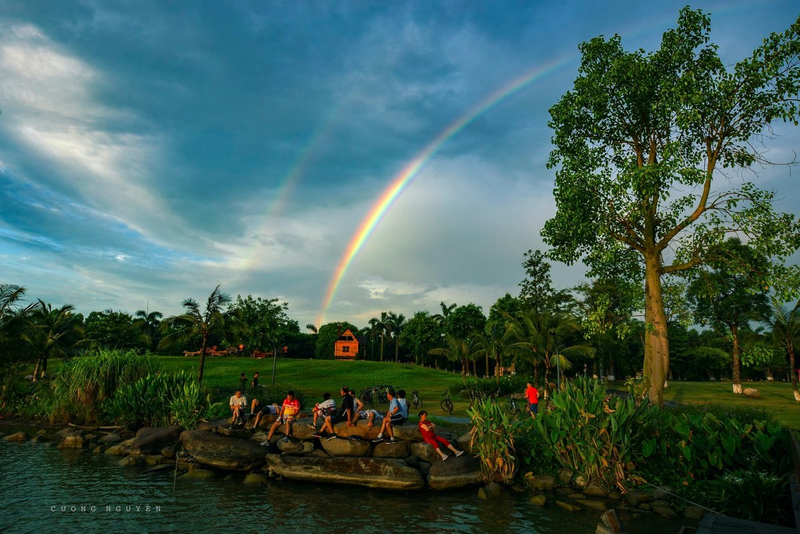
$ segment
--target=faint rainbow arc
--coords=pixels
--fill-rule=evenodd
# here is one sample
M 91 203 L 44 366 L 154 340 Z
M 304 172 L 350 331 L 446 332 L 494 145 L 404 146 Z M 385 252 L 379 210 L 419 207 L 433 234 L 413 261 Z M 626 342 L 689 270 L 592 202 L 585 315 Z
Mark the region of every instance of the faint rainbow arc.
M 388 210 L 403 191 L 413 180 L 425 164 L 433 157 L 449 138 L 453 137 L 479 116 L 485 113 L 507 98 L 575 59 L 575 55 L 571 54 L 556 59 L 537 67 L 490 94 L 464 115 L 452 123 L 423 148 L 395 177 L 370 210 L 359 226 L 340 260 L 328 286 L 322 307 L 316 321 L 317 325 L 321 326 L 340 284 L 352 262 Z

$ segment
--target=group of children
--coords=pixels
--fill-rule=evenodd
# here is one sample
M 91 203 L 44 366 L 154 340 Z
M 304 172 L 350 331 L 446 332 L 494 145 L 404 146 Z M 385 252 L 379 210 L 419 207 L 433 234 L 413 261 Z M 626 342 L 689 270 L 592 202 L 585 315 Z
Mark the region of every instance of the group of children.
M 383 414 L 373 409 L 366 409 L 360 399 L 347 386 L 343 386 L 340 391 L 343 400 L 339 409 L 329 393 L 324 393 L 322 402 L 316 404 L 312 410 L 313 422 L 307 425 L 315 430 L 314 438 L 330 440 L 338 438 L 334 429 L 335 423 L 346 422 L 347 426 L 355 426 L 359 419 L 366 419 L 368 427 L 373 427 L 378 420 L 381 425 L 378 436 L 371 441 L 376 443 L 384 441 L 384 435 L 388 436 L 388 443 L 395 443 L 393 427 L 404 424 L 408 418 L 408 405 L 405 398 L 406 391 L 388 389 L 389 411 Z M 289 391 L 281 406 L 274 404 L 261 406 L 257 398 L 252 401 L 250 415 L 255 415 L 254 429 L 258 426 L 262 415 L 278 415 L 261 446 L 268 446 L 276 430 L 282 425 L 286 425 L 284 441 L 288 442 L 292 432 L 292 426 L 300 411 L 300 404 L 293 391 Z M 447 440 L 434 433 L 435 425 L 429 421 L 425 410 L 419 412 L 420 421 L 418 425 L 424 441 L 432 445 L 443 460 L 451 457 L 443 451 L 445 447 L 458 457 L 464 452 L 457 449 Z M 230 400 L 232 415 L 231 428 L 244 425 L 243 412 L 248 404 L 240 388 Z M 316 429 L 320 419 L 323 425 Z

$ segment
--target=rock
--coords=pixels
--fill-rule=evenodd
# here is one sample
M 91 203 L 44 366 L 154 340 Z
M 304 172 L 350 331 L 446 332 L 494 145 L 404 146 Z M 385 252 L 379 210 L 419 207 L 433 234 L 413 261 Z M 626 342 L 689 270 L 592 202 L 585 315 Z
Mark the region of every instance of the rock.
M 393 443 L 389 442 L 382 442 L 375 445 L 372 454 L 373 457 L 380 458 L 395 458 L 400 459 L 408 457 L 410 454 L 410 441 L 397 441 Z
M 189 471 L 183 475 L 179 477 L 180 479 L 199 480 L 213 478 L 216 476 L 213 470 L 201 469 L 196 468 Z
M 27 441 L 31 438 L 25 431 L 21 431 L 16 433 L 9 435 L 3 438 L 4 441 L 9 441 L 22 442 Z
M 251 431 L 243 427 L 238 427 L 230 428 L 230 426 L 225 426 L 224 425 L 216 427 L 216 432 L 221 435 L 226 437 L 230 437 L 242 439 L 250 439 L 252 434 Z
M 260 430 L 256 432 L 249 438 L 252 441 L 260 443 L 266 440 L 267 440 L 268 435 L 268 431 Z
M 650 503 L 642 503 L 638 505 L 638 508 L 641 510 L 645 510 L 650 511 L 652 510 L 651 507 Z
M 178 426 L 173 425 L 166 427 L 146 427 L 142 428 L 136 433 L 136 437 L 131 446 L 130 450 L 130 454 L 148 454 L 159 453 L 164 446 L 171 445 L 177 442 L 183 430 Z
M 131 438 L 112 446 L 105 450 L 105 454 L 108 454 L 124 456 L 129 454 L 131 446 L 135 440 L 135 438 Z
M 121 441 L 121 437 L 115 433 L 110 433 L 101 437 L 98 442 L 102 444 L 112 444 L 117 443 Z
M 431 466 L 427 481 L 430 488 L 438 490 L 454 489 L 478 485 L 483 482 L 479 462 L 472 456 L 465 454 L 460 457 L 452 457 L 445 461 L 438 460 Z
M 323 458 L 330 458 L 330 456 L 328 453 L 321 449 L 313 449 L 315 450 L 311 451 L 309 455 L 312 456 Z
M 63 429 L 59 431 L 55 434 L 57 437 L 62 438 L 66 437 L 66 436 L 77 432 L 81 434 L 82 436 L 83 431 L 78 429 L 79 430 L 69 427 Z
M 573 476 L 573 471 L 567 468 L 561 468 L 558 472 L 558 476 L 561 484 L 565 486 L 570 484 Z
M 155 455 L 147 455 L 144 457 L 147 464 L 152 465 L 170 464 L 174 464 L 176 462 L 173 460 L 165 457 L 159 454 Z
M 615 511 L 612 509 L 603 513 L 600 518 L 600 522 L 598 526 L 602 526 L 607 527 L 607 531 L 611 534 L 625 534 L 626 530 L 624 526 L 617 516 Z
M 555 484 L 555 480 L 553 476 L 547 475 L 536 477 L 532 477 L 527 480 L 531 488 L 541 491 L 552 491 Z
M 672 488 L 668 486 L 658 486 L 652 489 L 652 496 L 653 500 L 658 501 L 663 500 L 665 501 L 669 499 L 672 493 Z
M 585 487 L 586 486 L 586 482 L 585 477 L 581 476 L 583 475 L 579 475 L 574 478 L 574 479 L 573 483 L 575 487 L 581 489 Z
M 759 390 L 755 388 L 746 388 L 742 391 L 742 395 L 748 398 L 751 398 L 756 399 L 761 398 L 761 395 Z
M 102 446 L 97 446 L 91 451 L 95 454 L 99 454 L 103 453 L 104 450 Z
M 608 506 L 602 501 L 590 499 L 585 499 L 581 501 L 581 504 L 587 508 L 602 512 L 608 510 Z
M 673 517 L 678 515 L 670 506 L 664 505 L 652 505 L 652 510 L 657 513 L 664 518 L 668 518 Z
M 196 431 L 184 431 L 180 436 L 181 443 L 186 451 L 199 463 L 225 470 L 242 471 L 250 471 L 264 464 L 265 449 L 252 441 L 232 438 L 227 438 L 214 433 L 194 430 Z
M 429 463 L 424 461 L 420 461 L 418 470 L 419 470 L 423 477 L 425 477 L 426 481 L 430 473 L 430 470 L 432 466 L 433 465 Z
M 605 497 L 609 494 L 602 486 L 599 481 L 594 480 L 583 489 L 583 493 L 586 495 L 596 497 Z
M 118 465 L 122 467 L 133 467 L 141 465 L 145 463 L 145 461 L 143 457 L 136 455 L 130 455 L 118 461 Z
M 98 436 L 96 434 L 90 433 L 88 434 L 86 434 L 83 436 L 86 441 L 91 441 L 97 439 Z
M 339 457 L 341 458 L 321 458 L 313 456 L 300 457 L 269 454 L 266 459 L 272 471 L 288 479 L 314 482 L 333 483 L 363 486 L 373 488 L 396 490 L 410 490 L 422 488 L 424 484 L 420 472 L 405 465 L 402 461 L 389 459 Z
M 687 518 L 699 521 L 703 518 L 705 514 L 705 510 L 697 506 L 690 505 L 684 509 L 683 514 Z
M 544 507 L 546 504 L 547 500 L 545 495 L 540 494 L 532 497 L 529 501 L 532 504 L 540 507 Z
M 572 512 L 577 512 L 583 509 L 578 505 L 559 500 L 556 500 L 556 505 L 567 511 Z
M 85 445 L 85 441 L 81 431 L 81 433 L 76 433 L 78 432 L 67 435 L 62 442 L 58 444 L 58 448 L 67 448 L 82 449 Z
M 640 504 L 649 502 L 652 500 L 650 496 L 646 491 L 639 489 L 631 489 L 624 495 L 625 501 L 631 506 L 635 507 L 640 505 Z
M 556 487 L 554 491 L 559 494 L 561 495 L 568 496 L 574 493 L 575 491 L 573 488 L 569 487 Z
M 609 492 L 608 497 L 612 499 L 618 500 L 623 498 L 623 494 L 616 490 L 614 491 Z
M 269 477 L 265 475 L 257 473 L 251 473 L 246 476 L 244 480 L 244 484 L 249 485 L 256 485 L 265 484 L 269 482 Z
M 175 447 L 173 446 L 168 446 L 161 449 L 160 453 L 163 457 L 171 459 L 175 458 L 176 453 L 175 452 Z
M 36 443 L 45 443 L 49 441 L 49 440 L 46 436 L 42 435 L 37 435 L 32 438 L 31 437 L 31 442 Z
M 314 449 L 314 444 L 307 441 L 300 441 L 291 439 L 287 442 L 282 438 L 277 441 L 278 449 L 287 454 L 306 454 L 312 452 Z
M 332 456 L 343 457 L 357 457 L 370 456 L 372 448 L 372 442 L 364 440 L 338 439 L 329 440 L 324 438 L 321 441 L 323 449 Z
M 471 437 L 469 433 L 466 433 L 456 438 L 455 443 L 456 448 L 464 451 L 469 454 L 472 454 L 472 450 Z
M 237 479 L 236 478 L 236 474 L 231 473 L 226 476 L 225 476 L 223 480 L 229 481 Z
M 47 433 L 47 431 L 43 429 L 41 429 L 37 431 L 37 435 L 42 436 L 46 435 Z
M 568 495 L 569 498 L 575 500 L 586 500 L 587 496 L 581 493 L 573 493 Z
M 395 439 L 414 441 L 419 442 L 423 441 L 421 433 L 417 424 L 415 423 L 406 422 L 402 425 L 397 426 L 393 426 L 393 431 Z
M 413 442 L 410 446 L 411 454 L 418 457 L 427 462 L 432 464 L 442 460 L 430 444 L 423 442 Z
M 226 418 L 222 419 L 216 419 L 202 422 L 197 425 L 195 430 L 206 431 L 214 431 L 218 427 L 223 425 L 228 426 L 230 425 L 230 418 Z
M 277 414 L 275 415 L 263 415 L 259 420 L 258 429 L 268 429 L 278 418 Z M 249 418 L 245 425 L 246 429 L 254 429 L 255 417 L 254 415 L 253 417 Z M 307 422 L 310 422 L 314 419 L 312 419 Z M 305 421 L 302 422 L 305 424 Z
M 479 489 L 478 494 L 478 498 L 485 500 L 495 500 L 505 493 L 505 489 L 497 483 L 492 482 L 486 486 Z

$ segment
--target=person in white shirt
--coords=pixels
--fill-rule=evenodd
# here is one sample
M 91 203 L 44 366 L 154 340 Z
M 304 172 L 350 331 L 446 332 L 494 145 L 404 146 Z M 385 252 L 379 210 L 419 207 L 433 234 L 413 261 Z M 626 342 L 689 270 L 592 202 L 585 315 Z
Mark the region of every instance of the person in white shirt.
M 332 415 L 336 410 L 336 405 L 335 400 L 331 399 L 330 393 L 323 393 L 323 402 L 316 404 L 312 411 L 313 413 L 313 424 L 308 424 L 307 426 L 316 430 L 318 420 L 321 416 L 324 420 L 325 416 Z
M 229 403 L 232 413 L 231 424 L 230 428 L 232 428 L 236 425 L 243 425 L 244 423 L 243 417 L 247 404 L 246 398 L 242 394 L 242 392 L 239 388 L 231 398 Z

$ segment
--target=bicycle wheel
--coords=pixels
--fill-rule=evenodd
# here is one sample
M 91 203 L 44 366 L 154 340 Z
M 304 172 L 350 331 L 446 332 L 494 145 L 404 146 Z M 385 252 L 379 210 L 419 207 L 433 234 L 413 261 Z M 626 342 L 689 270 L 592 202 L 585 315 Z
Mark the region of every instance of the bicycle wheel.
M 440 405 L 441 409 L 451 415 L 452 415 L 453 409 L 453 405 L 451 401 L 446 399 L 442 401 Z
M 423 403 L 422 399 L 418 398 L 417 398 L 415 402 L 415 408 L 421 408 L 423 407 Z
M 513 415 L 515 415 L 519 412 L 516 402 L 514 402 L 510 401 L 507 406 L 508 411 Z
M 361 400 L 363 404 L 372 404 L 372 397 L 368 392 L 367 394 L 366 392 L 361 394 L 360 399 Z

